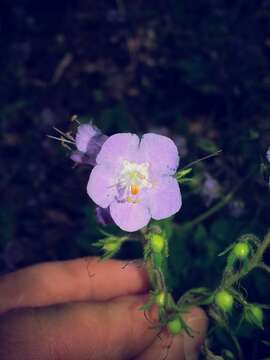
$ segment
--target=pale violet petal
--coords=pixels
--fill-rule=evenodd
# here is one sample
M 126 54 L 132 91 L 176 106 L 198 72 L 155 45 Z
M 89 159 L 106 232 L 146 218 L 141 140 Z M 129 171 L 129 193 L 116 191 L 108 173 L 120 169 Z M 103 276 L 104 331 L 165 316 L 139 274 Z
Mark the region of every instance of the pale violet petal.
M 143 135 L 140 145 L 140 151 L 143 161 L 148 162 L 150 165 L 152 172 L 158 174 L 171 175 L 175 173 L 178 167 L 179 163 L 179 156 L 177 148 L 173 141 L 169 138 L 165 136 L 160 135 L 151 133 L 148 133 Z
M 107 208 L 115 198 L 116 194 L 115 178 L 115 174 L 113 170 L 110 170 L 110 168 L 102 165 L 96 165 L 93 169 L 90 176 L 87 187 L 87 192 L 91 199 L 98 205 L 103 208 Z
M 83 124 L 79 126 L 77 130 L 76 137 L 75 142 L 76 140 L 76 146 L 78 150 L 84 153 L 86 153 L 89 145 L 89 143 L 93 137 L 101 134 L 100 130 L 94 126 L 90 124 Z
M 149 223 L 151 216 L 148 208 L 142 204 L 138 203 L 120 202 L 115 201 L 110 204 L 110 212 L 112 217 L 114 221 L 121 229 L 125 231 L 132 232 L 139 230 L 144 227 Z
M 182 205 L 182 200 L 179 185 L 176 179 L 170 176 L 164 176 L 158 178 L 154 181 L 153 186 L 146 194 L 146 200 L 150 210 L 152 218 L 156 220 L 160 220 L 169 217 L 173 215 L 179 211 Z
M 111 136 L 106 140 L 101 149 L 98 155 L 96 160 L 98 164 L 103 164 L 108 163 L 116 165 L 121 165 L 124 160 L 134 161 L 138 160 L 139 151 L 139 139 L 137 135 L 129 133 L 120 133 Z

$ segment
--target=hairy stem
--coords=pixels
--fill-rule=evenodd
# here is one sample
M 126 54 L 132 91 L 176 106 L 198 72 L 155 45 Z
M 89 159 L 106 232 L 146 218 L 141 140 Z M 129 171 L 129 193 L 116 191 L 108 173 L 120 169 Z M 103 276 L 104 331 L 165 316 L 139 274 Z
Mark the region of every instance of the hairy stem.
M 231 287 L 233 285 L 238 282 L 250 272 L 254 269 L 258 267 L 259 268 L 269 269 L 268 265 L 263 265 L 262 260 L 264 253 L 270 244 L 270 230 L 266 235 L 260 246 L 258 248 L 255 254 L 252 259 L 251 259 L 248 267 L 246 268 L 242 268 L 239 272 L 234 274 L 226 281 L 226 285 L 227 287 Z
M 259 268 L 269 273 L 270 273 L 270 266 L 267 265 L 262 262 L 262 263 L 259 264 L 258 267 Z

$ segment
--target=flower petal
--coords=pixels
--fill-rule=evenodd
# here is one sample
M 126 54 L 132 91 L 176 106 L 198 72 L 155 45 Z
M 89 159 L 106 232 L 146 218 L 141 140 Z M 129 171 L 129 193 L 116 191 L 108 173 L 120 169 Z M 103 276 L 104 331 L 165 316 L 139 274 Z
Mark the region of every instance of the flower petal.
M 147 225 L 150 220 L 151 216 L 148 208 L 142 204 L 138 203 L 135 204 L 126 202 L 122 203 L 120 202 L 114 201 L 110 206 L 111 215 L 114 221 L 121 229 L 125 231 L 132 232 L 136 231 L 142 228 Z
M 113 221 L 110 212 L 109 208 L 105 208 L 105 209 L 100 207 L 96 207 L 96 218 L 98 223 L 104 226 L 108 225 L 113 223 Z
M 151 214 L 152 218 L 156 220 L 160 220 L 169 217 L 173 215 L 179 211 L 182 205 L 182 200 L 179 186 L 175 178 L 168 176 L 164 176 L 159 178 L 154 184 L 152 189 L 149 189 L 147 196 L 147 202 L 150 209 Z
M 81 164 L 85 164 L 95 166 L 96 164 L 95 159 L 94 159 L 90 157 L 86 154 L 79 151 L 75 151 L 71 154 L 70 158 L 76 163 Z
M 148 133 L 143 135 L 140 145 L 140 151 L 144 160 L 145 161 L 150 163 L 152 171 L 159 174 L 166 175 L 171 175 L 175 173 L 178 167 L 179 163 L 179 156 L 177 148 L 173 141 L 169 138 L 165 136 L 160 135 L 151 133 Z
M 113 200 L 116 194 L 115 177 L 114 170 L 112 170 L 108 167 L 101 165 L 96 165 L 93 169 L 90 176 L 87 187 L 87 192 L 91 199 L 98 205 L 103 208 L 108 207 Z
M 88 148 L 89 143 L 93 137 L 101 134 L 100 130 L 94 126 L 90 124 L 83 124 L 78 127 L 75 142 L 76 140 L 76 146 L 78 150 L 84 153 L 86 153 Z
M 98 155 L 96 160 L 98 164 L 109 163 L 113 164 L 116 166 L 121 164 L 123 160 L 136 161 L 139 151 L 139 139 L 137 135 L 129 133 L 120 133 L 111 136 L 106 140 L 101 149 Z
M 270 146 L 267 151 L 266 156 L 267 160 L 270 162 Z

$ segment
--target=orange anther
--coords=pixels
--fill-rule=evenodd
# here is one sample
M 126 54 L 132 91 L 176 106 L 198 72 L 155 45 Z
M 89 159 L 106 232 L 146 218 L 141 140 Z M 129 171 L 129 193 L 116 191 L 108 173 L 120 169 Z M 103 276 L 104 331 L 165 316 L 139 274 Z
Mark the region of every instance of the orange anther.
M 132 184 L 131 187 L 130 191 L 131 189 L 131 194 L 133 195 L 137 195 L 139 193 L 140 189 L 138 185 Z

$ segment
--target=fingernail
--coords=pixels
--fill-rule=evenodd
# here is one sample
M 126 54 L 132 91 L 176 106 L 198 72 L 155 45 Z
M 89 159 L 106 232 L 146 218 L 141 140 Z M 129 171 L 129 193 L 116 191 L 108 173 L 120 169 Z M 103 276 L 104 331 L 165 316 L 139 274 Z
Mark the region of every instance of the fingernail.
M 184 335 L 184 350 L 185 360 L 197 360 L 199 357 L 202 345 L 207 331 L 208 323 L 206 315 L 202 309 L 197 308 L 193 308 L 187 317 L 186 321 L 188 326 L 192 329 L 192 337 L 186 333 Z

